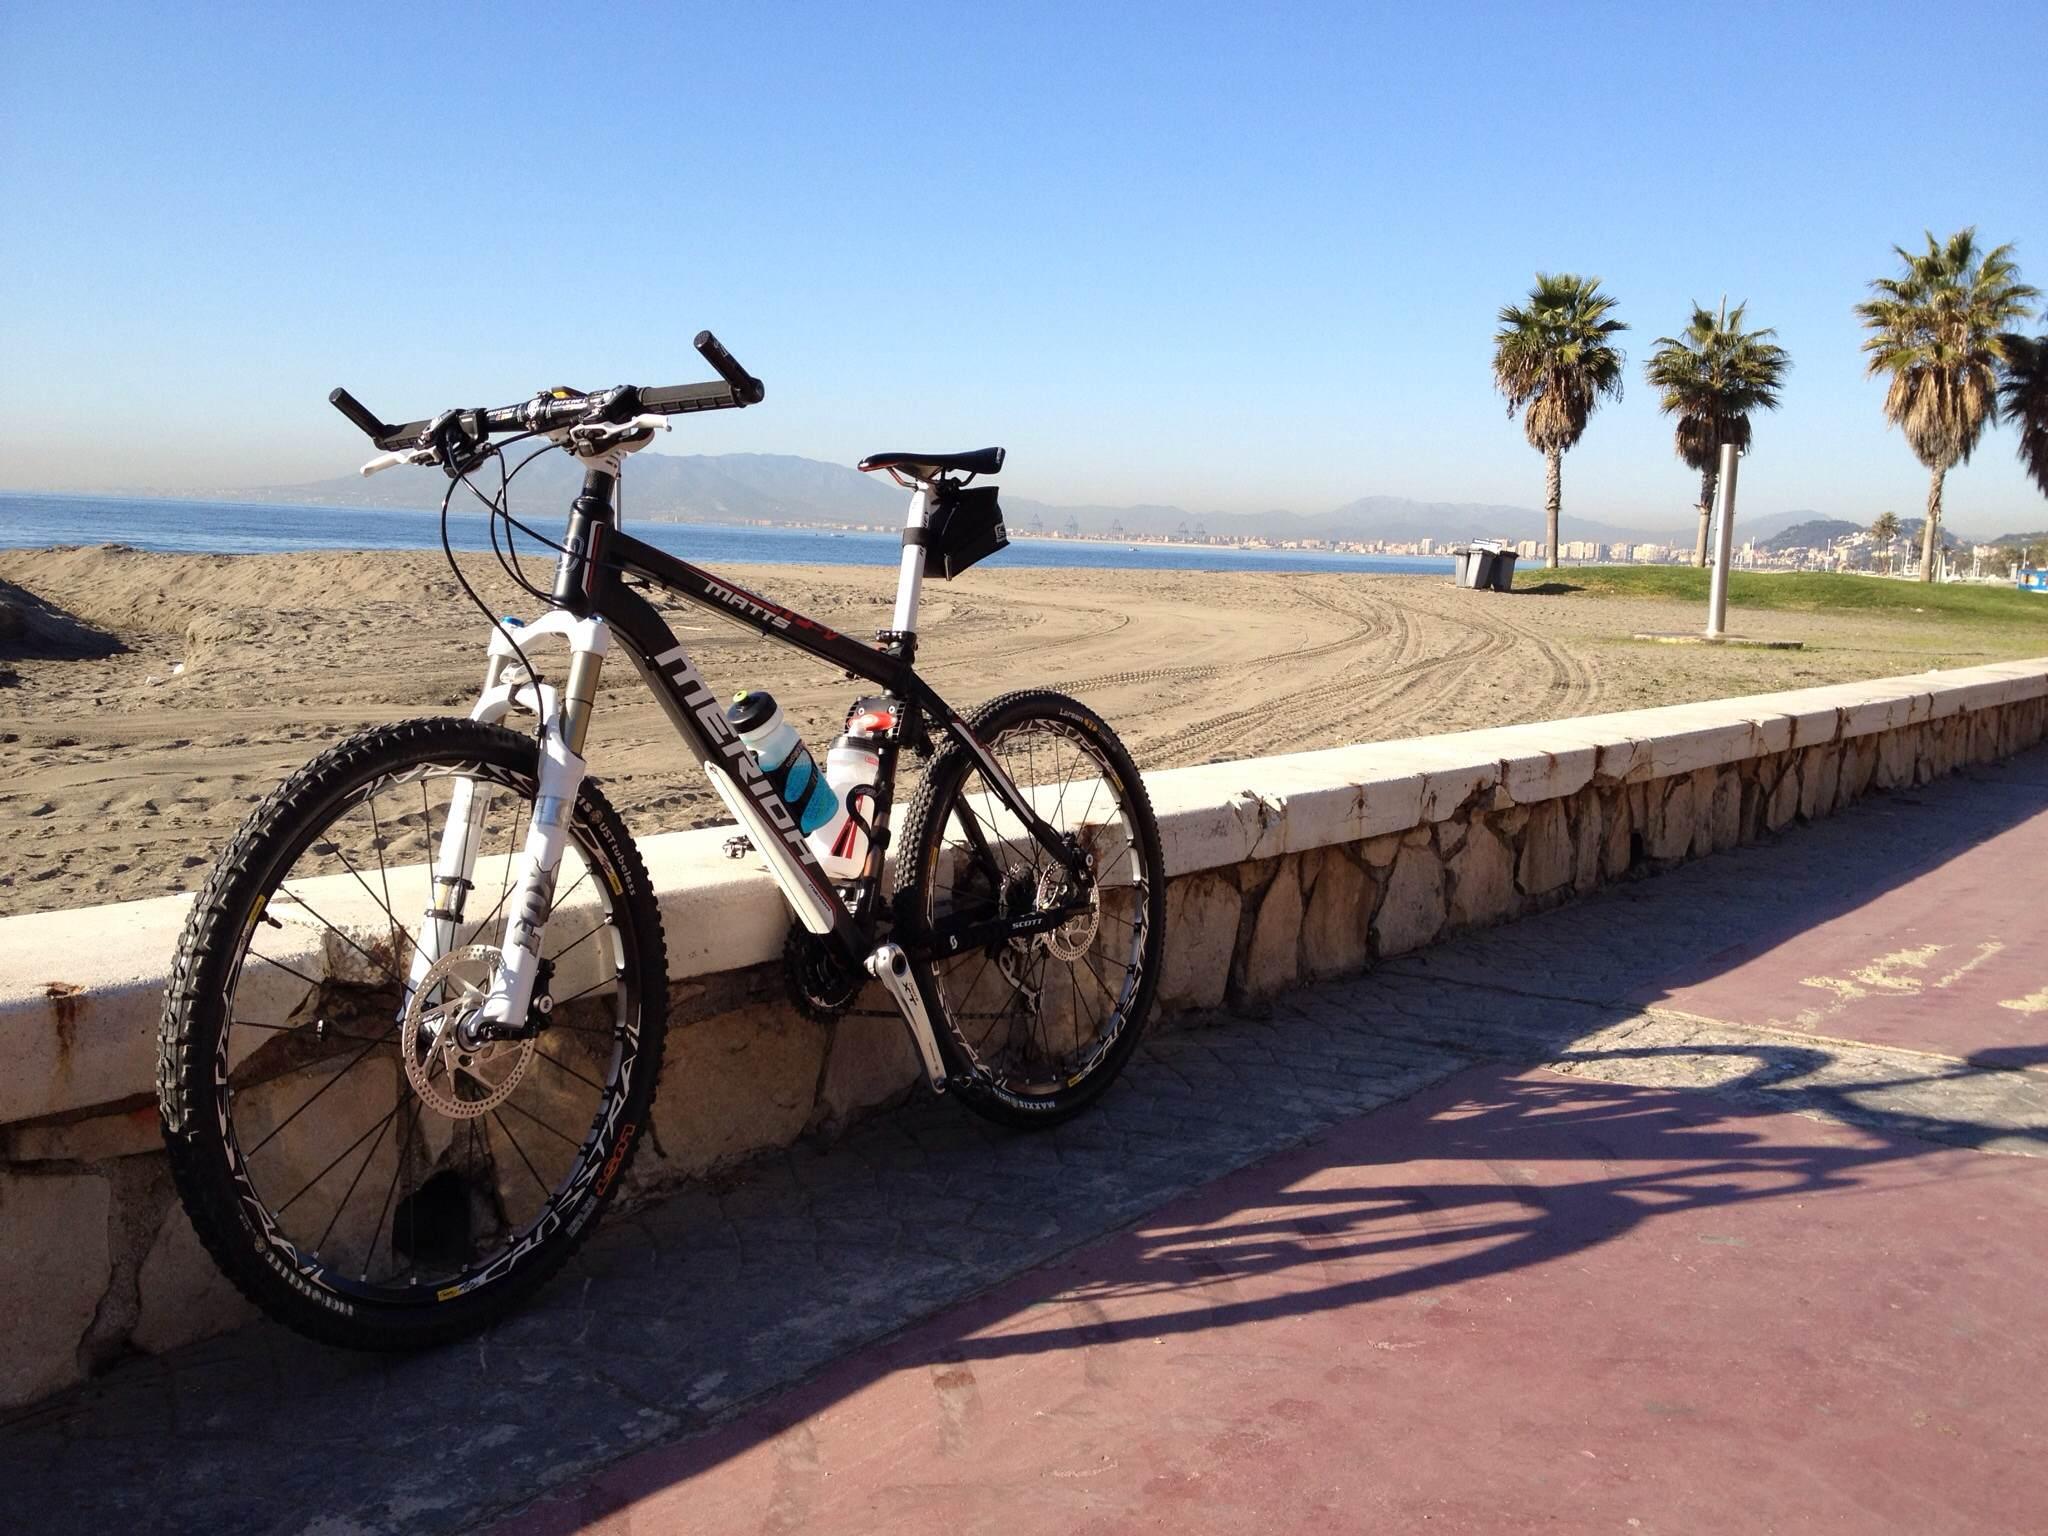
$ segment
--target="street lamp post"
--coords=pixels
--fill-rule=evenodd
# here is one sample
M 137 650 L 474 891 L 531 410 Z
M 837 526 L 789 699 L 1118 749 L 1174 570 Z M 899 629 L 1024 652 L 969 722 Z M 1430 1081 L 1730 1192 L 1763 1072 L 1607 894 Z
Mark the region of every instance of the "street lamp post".
M 1709 640 L 1721 638 L 1725 631 L 1727 582 L 1732 550 L 1732 527 L 1735 503 L 1738 450 L 1733 443 L 1723 443 L 1720 448 L 1719 477 L 1716 490 L 1716 525 L 1715 554 L 1710 583 L 1710 605 L 1705 635 Z

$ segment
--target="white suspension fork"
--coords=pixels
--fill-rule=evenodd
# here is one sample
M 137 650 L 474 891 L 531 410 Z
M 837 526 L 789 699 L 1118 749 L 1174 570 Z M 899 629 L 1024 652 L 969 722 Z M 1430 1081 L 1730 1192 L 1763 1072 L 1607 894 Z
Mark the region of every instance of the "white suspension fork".
M 558 637 L 569 645 L 567 692 L 530 682 L 510 637 L 493 632 L 483 691 L 471 713 L 471 719 L 499 724 L 517 704 L 535 712 L 544 723 L 535 809 L 525 842 L 518 854 L 518 883 L 505 899 L 508 918 L 502 966 L 483 1014 L 491 1022 L 518 1023 L 526 1017 L 539 967 L 541 941 L 586 762 L 581 752 L 609 634 L 602 619 L 582 619 L 558 610 L 517 631 L 521 649 L 531 650 L 537 641 Z M 430 905 L 422 921 L 407 988 L 408 999 L 433 963 L 462 941 L 483 823 L 493 794 L 489 783 L 459 776 L 451 787 L 449 808 L 434 859 Z
M 537 798 L 521 858 L 521 871 L 508 905 L 509 918 L 502 948 L 502 964 L 481 1014 L 486 1023 L 519 1025 L 527 1016 L 541 959 L 541 943 L 552 904 L 560 864 L 586 763 L 564 740 L 562 711 L 548 721 L 542 741 Z

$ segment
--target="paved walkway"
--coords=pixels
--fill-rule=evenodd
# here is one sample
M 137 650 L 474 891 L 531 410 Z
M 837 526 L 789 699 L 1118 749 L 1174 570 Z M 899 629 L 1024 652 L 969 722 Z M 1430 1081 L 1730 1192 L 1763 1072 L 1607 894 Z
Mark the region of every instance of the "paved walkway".
M 324 1532 L 611 1529 L 680 1531 L 1282 1529 L 1714 1531 L 2048 1529 L 2048 1427 L 2036 1393 L 2048 1352 L 2048 902 L 2048 752 L 1867 805 L 1830 822 L 1289 998 L 1270 1015 L 1161 1036 L 1090 1116 L 1049 1135 L 1007 1136 L 939 1103 L 877 1119 L 827 1150 L 801 1149 L 607 1227 L 537 1307 L 473 1344 L 401 1361 L 334 1355 L 265 1327 L 125 1367 L 0 1429 L 9 1524 L 49 1533 L 101 1527 Z

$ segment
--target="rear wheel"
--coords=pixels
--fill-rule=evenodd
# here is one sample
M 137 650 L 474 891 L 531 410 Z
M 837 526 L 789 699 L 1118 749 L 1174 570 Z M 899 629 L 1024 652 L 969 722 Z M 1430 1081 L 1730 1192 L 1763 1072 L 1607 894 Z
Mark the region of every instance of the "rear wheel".
M 276 791 L 244 824 L 195 902 L 172 972 L 160 1040 L 159 1097 L 172 1174 L 198 1235 L 224 1272 L 271 1316 L 319 1340 L 357 1347 L 413 1347 L 461 1334 L 500 1316 L 561 1266 L 607 1203 L 647 1116 L 660 1063 L 666 1002 L 665 955 L 657 907 L 637 850 L 593 781 L 580 789 L 544 933 L 533 1038 L 487 1041 L 464 1033 L 499 966 L 512 893 L 537 791 L 536 742 L 496 726 L 439 718 L 373 729 L 322 754 Z M 469 890 L 433 898 L 432 853 L 452 826 L 475 852 Z M 460 910 L 419 986 L 408 988 L 428 909 Z
M 953 743 L 935 758 L 909 814 L 897 899 L 898 922 L 913 935 L 927 936 L 1036 912 L 1073 911 L 1072 917 L 1042 932 L 915 960 L 950 1074 L 971 1106 L 1002 1123 L 1043 1126 L 1074 1114 L 1108 1087 L 1135 1048 L 1156 992 L 1163 942 L 1165 883 L 1157 825 L 1141 778 L 1122 743 L 1092 709 L 1060 694 L 1032 691 L 1004 696 L 977 709 L 968 725 L 1055 833 L 1094 859 L 1092 878 L 1080 890 L 1000 800 L 973 754 Z

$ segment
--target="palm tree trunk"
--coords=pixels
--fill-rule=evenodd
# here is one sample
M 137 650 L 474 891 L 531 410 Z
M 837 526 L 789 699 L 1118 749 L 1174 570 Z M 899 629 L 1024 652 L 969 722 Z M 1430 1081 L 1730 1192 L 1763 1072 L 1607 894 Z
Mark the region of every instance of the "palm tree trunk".
M 1561 504 L 1561 468 L 1562 450 L 1557 448 L 1546 449 L 1546 494 L 1547 568 L 1556 569 L 1559 564 L 1559 527 Z
M 1710 526 L 1717 474 L 1717 469 L 1711 467 L 1703 472 L 1699 508 L 1700 518 L 1694 558 L 1694 566 L 1704 568 L 1708 562 L 1708 547 Z
M 1926 508 L 1926 518 L 1923 530 L 1920 581 L 1931 582 L 1935 579 L 1934 564 L 1942 506 L 1942 495 L 1946 468 L 1937 468 L 1932 473 Z

